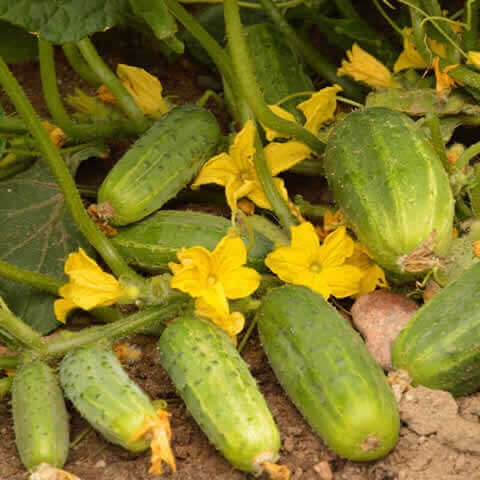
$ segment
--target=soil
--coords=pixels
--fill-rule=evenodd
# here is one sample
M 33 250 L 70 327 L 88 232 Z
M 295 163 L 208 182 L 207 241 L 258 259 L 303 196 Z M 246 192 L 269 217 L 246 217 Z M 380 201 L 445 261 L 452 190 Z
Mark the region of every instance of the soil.
M 331 451 L 310 428 L 286 396 L 277 382 L 259 342 L 255 333 L 249 340 L 242 354 L 259 386 L 279 427 L 282 439 L 280 463 L 289 466 L 293 480 L 480 480 L 480 393 L 454 400 L 448 393 L 419 388 L 408 390 L 399 402 L 402 424 L 399 442 L 387 457 L 376 462 L 358 463 L 344 460 Z M 142 355 L 138 362 L 125 366 L 131 377 L 154 399 L 166 399 L 171 416 L 173 448 L 177 463 L 177 473 L 167 471 L 162 477 L 174 480 L 240 480 L 252 477 L 234 469 L 208 441 L 177 396 L 174 387 L 158 362 L 154 338 L 137 335 L 128 340 L 141 349 Z M 149 473 L 149 454 L 133 455 L 107 442 L 87 424 L 69 403 L 71 418 L 71 439 L 76 443 L 71 449 L 65 469 L 84 480 L 146 480 L 155 477 Z M 100 50 L 113 66 L 120 62 L 143 66 L 160 77 L 167 95 L 177 95 L 184 102 L 197 100 L 201 95 L 206 83 L 218 86 L 218 79 L 204 68 L 187 59 L 169 65 L 161 55 L 142 51 L 137 42 L 133 47 L 126 39 L 105 35 L 99 37 Z M 5 399 L 0 404 L 0 480 L 25 480 L 26 474 L 17 454 L 9 402 Z M 12 68 L 38 112 L 44 117 L 48 116 L 41 93 L 38 66 L 34 62 Z M 126 147 L 129 141 L 119 140 L 112 144 L 110 160 L 87 162 L 81 167 L 77 181 L 92 187 L 97 186 L 113 162 Z M 286 175 L 287 185 L 292 194 L 301 193 L 312 202 L 329 200 L 325 184 L 317 179 L 307 179 Z M 74 74 L 59 51 L 57 58 L 59 84 L 63 94 L 71 93 L 75 85 L 92 94 L 91 89 Z M 222 109 L 213 103 L 209 103 L 227 130 L 229 121 Z M 7 111 L 12 111 L 5 96 L 0 95 L 0 101 Z

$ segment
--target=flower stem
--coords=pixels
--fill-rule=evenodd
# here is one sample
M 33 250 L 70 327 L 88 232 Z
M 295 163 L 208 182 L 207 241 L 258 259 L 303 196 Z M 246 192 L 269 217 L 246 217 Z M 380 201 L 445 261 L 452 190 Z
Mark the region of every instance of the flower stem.
M 154 306 L 141 311 L 135 314 L 107 325 L 91 327 L 75 333 L 67 332 L 63 335 L 53 338 L 48 342 L 46 350 L 46 356 L 62 356 L 73 348 L 107 339 L 111 340 L 125 337 L 146 327 L 159 327 L 164 322 L 173 318 L 182 310 L 183 303 L 173 303 L 165 306 Z
M 134 136 L 139 133 L 134 127 L 133 129 L 130 121 L 126 119 L 111 121 L 96 122 L 91 124 L 77 124 L 71 120 L 64 107 L 61 100 L 57 84 L 53 46 L 45 40 L 38 39 L 41 78 L 45 101 L 49 111 L 55 124 L 59 127 L 70 137 L 77 140 L 88 140 L 95 138 L 111 137 L 125 135 Z
M 4 301 L 0 298 L 0 331 L 2 330 L 6 332 L 8 336 L 13 338 L 17 342 L 31 350 L 38 351 L 43 351 L 46 347 L 46 343 L 41 335 L 13 314 L 8 308 Z
M 87 239 L 99 253 L 117 277 L 123 276 L 133 278 L 143 283 L 144 279 L 132 270 L 110 242 L 91 220 L 86 211 L 73 179 L 57 148 L 50 139 L 46 131 L 20 85 L 10 71 L 0 55 L 0 83 L 28 127 L 32 135 L 36 140 L 46 162 L 53 174 L 64 196 L 65 201 L 76 224 Z
M 237 349 L 239 353 L 241 353 L 252 333 L 257 323 L 257 317 L 255 316 L 251 321 L 249 326 L 247 330 L 243 336 L 241 341 Z
M 16 117 L 5 117 L 0 119 L 0 133 L 24 134 L 28 133 L 28 129 L 20 118 Z
M 119 79 L 110 69 L 102 59 L 96 50 L 89 38 L 85 38 L 77 42 L 76 45 L 87 63 L 92 70 L 107 87 L 117 100 L 119 105 L 134 125 L 138 133 L 142 133 L 148 127 L 149 123 L 142 111 L 136 104 L 134 99 Z
M 100 86 L 102 82 L 97 74 L 92 70 L 83 57 L 74 43 L 67 43 L 62 46 L 63 51 L 69 63 L 78 75 L 86 81 L 93 86 L 98 87 Z
M 288 23 L 275 3 L 271 0 L 259 0 L 265 12 L 283 35 L 286 39 L 298 49 L 307 64 L 320 76 L 332 84 L 336 83 L 340 85 L 347 96 L 358 101 L 362 101 L 364 97 L 360 88 L 352 81 L 347 78 L 338 77 L 337 73 L 337 67 L 329 61 L 327 57 L 323 55 L 308 42 L 302 39 Z
M 0 356 L 0 369 L 7 370 L 13 370 L 17 368 L 20 361 L 20 355 L 16 355 L 10 356 L 9 356 L 4 355 Z
M 324 144 L 313 134 L 296 123 L 281 118 L 276 115 L 269 109 L 265 103 L 254 74 L 253 68 L 244 36 L 242 30 L 237 0 L 224 0 L 224 10 L 227 38 L 232 57 L 232 61 L 238 84 L 241 94 L 244 96 L 258 121 L 264 125 L 274 130 L 285 134 L 291 136 L 304 143 L 314 151 L 319 154 L 324 151 Z
M 13 376 L 12 376 L 0 379 L 0 399 L 4 396 L 9 393 L 13 380 Z

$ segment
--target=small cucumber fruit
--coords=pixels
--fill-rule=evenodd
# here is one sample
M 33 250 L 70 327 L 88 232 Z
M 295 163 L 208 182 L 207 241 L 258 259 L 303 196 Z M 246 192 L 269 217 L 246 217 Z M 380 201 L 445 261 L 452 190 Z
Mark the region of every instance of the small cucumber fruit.
M 306 287 L 290 285 L 270 290 L 257 313 L 258 326 L 261 340 L 270 363 L 281 385 L 316 433 L 338 454 L 350 460 L 361 461 L 375 460 L 387 454 L 395 446 L 399 431 L 399 417 L 395 399 L 382 370 L 370 354 L 361 338 L 341 315 L 318 294 Z
M 392 355 L 393 367 L 406 370 L 415 384 L 448 391 L 457 396 L 467 395 L 480 390 L 480 297 L 476 295 L 480 288 L 480 264 L 476 264 L 458 278 L 434 295 L 425 305 L 420 308 L 407 325 L 400 333 L 395 341 Z
M 39 360 L 24 362 L 17 371 L 14 377 L 12 387 L 12 409 L 16 442 L 21 461 L 27 469 L 32 469 L 43 463 L 59 468 L 63 466 L 67 458 L 69 447 L 69 422 L 62 392 L 56 376 L 48 365 Z
M 243 471 L 258 474 L 262 471 L 261 465 L 263 461 L 273 462 L 277 461 L 280 444 L 279 433 L 269 410 L 247 366 L 236 349 L 231 339 L 223 330 L 209 322 L 193 316 L 183 316 L 170 323 L 158 342 L 158 350 L 160 361 L 172 380 L 191 414 L 209 439 L 233 466 Z
M 190 105 L 183 105 L 175 108 L 160 119 L 139 139 L 117 163 L 107 176 L 100 188 L 98 195 L 99 206 L 103 205 L 105 211 L 109 211 L 114 214 L 108 220 L 114 225 L 125 225 L 138 221 L 158 209 L 188 184 L 198 172 L 204 163 L 214 155 L 220 139 L 220 130 L 214 115 L 202 108 Z
M 182 247 L 202 246 L 212 251 L 219 242 L 228 232 L 231 227 L 231 223 L 222 217 L 191 211 L 172 211 L 162 210 L 135 224 L 120 228 L 115 236 L 110 239 L 127 262 L 144 270 L 151 271 L 168 270 L 168 262 L 177 262 L 176 253 Z M 247 263 L 255 269 L 266 270 L 264 263 L 265 256 L 275 247 L 272 241 L 253 227 L 253 243 L 248 255 Z M 249 234 L 245 231 L 240 235 L 247 248 L 250 242 Z M 273 224 L 269 224 L 272 229 L 276 228 Z M 262 230 L 267 228 L 262 224 Z
M 435 253 L 443 256 L 451 244 L 454 207 L 454 202 L 447 175 L 440 160 L 429 142 L 420 132 L 413 121 L 403 113 L 379 107 L 354 111 L 335 126 L 328 140 L 324 164 L 326 177 L 335 199 L 357 237 L 368 249 L 377 263 L 396 276 L 398 280 L 411 278 L 412 274 L 405 273 L 404 264 L 405 258 L 434 232 Z M 414 268 L 422 269 L 420 264 Z

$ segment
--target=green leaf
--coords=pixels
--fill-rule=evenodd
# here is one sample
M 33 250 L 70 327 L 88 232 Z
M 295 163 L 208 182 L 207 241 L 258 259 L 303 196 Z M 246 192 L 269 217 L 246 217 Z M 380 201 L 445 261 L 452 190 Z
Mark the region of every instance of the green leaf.
M 59 278 L 65 278 L 63 271 L 65 260 L 69 253 L 81 247 L 89 253 L 90 247 L 77 228 L 67 209 L 62 194 L 49 170 L 42 160 L 38 160 L 33 167 L 5 181 L 0 181 L 0 220 L 2 227 L 2 234 L 0 238 L 0 259 L 4 261 L 30 271 L 53 275 Z M 14 313 L 24 321 L 43 334 L 49 333 L 59 325 L 55 318 L 53 308 L 53 297 L 47 293 L 4 279 L 0 278 L 0 293 Z
M 2 136 L 0 136 L 0 159 L 2 158 L 3 152 L 5 148 L 6 142 L 6 137 Z M 4 114 L 2 106 L 0 104 L 0 118 L 1 120 L 4 116 Z M 0 55 L 1 57 L 1 53 Z
M 4 59 L 7 64 L 14 64 L 27 62 L 36 58 L 38 54 L 37 44 L 37 40 L 35 36 L 28 33 L 24 30 L 20 28 L 3 21 L 0 21 L 0 56 Z
M 78 41 L 87 36 L 98 31 L 102 31 L 122 22 L 125 17 L 131 13 L 128 0 L 4 0 L 0 0 L 0 19 L 4 20 L 19 26 L 32 33 L 40 35 L 43 39 L 59 44 Z

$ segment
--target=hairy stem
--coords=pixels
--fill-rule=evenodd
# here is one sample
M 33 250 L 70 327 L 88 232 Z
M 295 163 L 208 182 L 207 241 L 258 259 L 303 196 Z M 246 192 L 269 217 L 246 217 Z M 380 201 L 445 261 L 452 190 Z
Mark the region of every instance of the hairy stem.
M 98 87 L 100 86 L 102 82 L 99 76 L 92 70 L 83 57 L 80 53 L 77 47 L 74 43 L 67 43 L 62 46 L 63 51 L 69 63 L 78 75 L 86 81 L 93 86 Z

